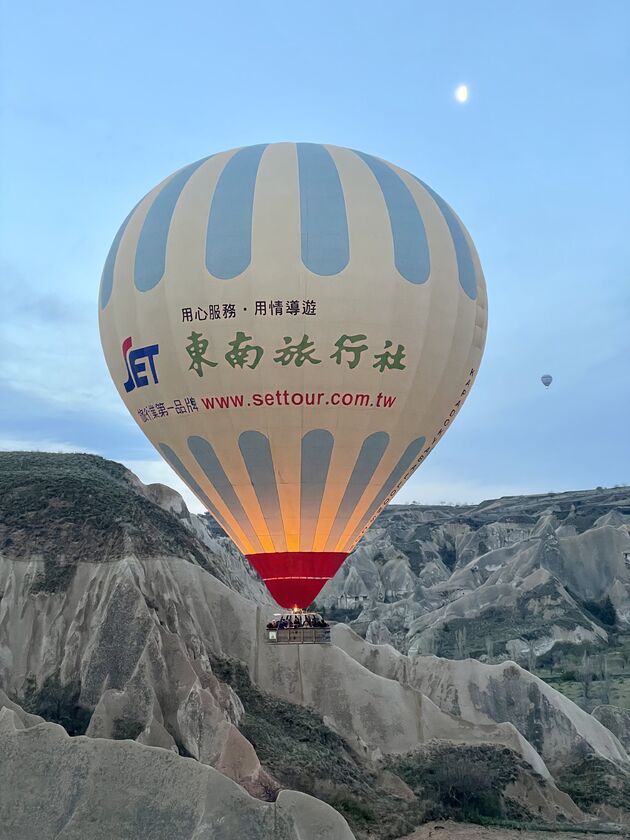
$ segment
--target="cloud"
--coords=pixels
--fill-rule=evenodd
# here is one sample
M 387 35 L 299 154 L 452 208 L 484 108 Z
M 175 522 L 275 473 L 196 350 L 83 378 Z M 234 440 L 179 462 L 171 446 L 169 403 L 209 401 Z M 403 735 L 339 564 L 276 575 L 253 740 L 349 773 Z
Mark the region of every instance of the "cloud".
M 27 451 L 73 453 L 81 452 L 91 454 L 100 454 L 76 444 L 39 438 L 35 439 L 14 438 L 0 437 L 0 451 Z
M 542 492 L 540 488 L 536 489 L 517 484 L 506 484 L 487 482 L 479 482 L 472 480 L 452 480 L 424 481 L 419 475 L 415 480 L 411 479 L 399 492 L 393 500 L 393 504 L 405 504 L 416 502 L 423 505 L 456 504 L 477 504 L 483 501 L 500 498 L 506 496 L 519 496 Z
M 100 347 L 94 302 L 77 296 L 43 293 L 22 277 L 19 271 L 11 266 L 2 265 L 3 305 L 0 314 L 0 383 L 12 390 L 67 409 L 96 410 L 110 414 L 124 415 L 125 410 L 109 378 Z

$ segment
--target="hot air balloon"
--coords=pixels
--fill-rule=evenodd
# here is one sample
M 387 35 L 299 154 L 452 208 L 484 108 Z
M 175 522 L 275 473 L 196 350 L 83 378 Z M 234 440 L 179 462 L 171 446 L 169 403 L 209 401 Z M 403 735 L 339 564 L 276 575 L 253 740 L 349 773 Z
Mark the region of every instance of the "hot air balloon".
M 541 381 L 545 387 L 549 387 L 552 381 L 553 381 L 553 377 L 550 374 L 546 374 L 541 376 Z
M 309 606 L 390 499 L 445 435 L 471 389 L 483 354 L 487 321 L 487 300 L 483 274 L 470 236 L 448 203 L 412 174 L 370 154 L 330 145 L 279 143 L 244 147 L 212 155 L 180 169 L 149 192 L 123 221 L 106 259 L 100 287 L 99 320 L 104 356 L 121 398 L 144 433 L 259 572 L 277 603 L 287 609 Z

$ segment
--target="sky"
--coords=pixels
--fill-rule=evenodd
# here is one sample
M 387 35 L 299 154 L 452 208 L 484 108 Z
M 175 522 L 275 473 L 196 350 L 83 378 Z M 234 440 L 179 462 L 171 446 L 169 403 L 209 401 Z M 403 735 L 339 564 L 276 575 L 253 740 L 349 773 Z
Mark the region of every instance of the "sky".
M 93 452 L 129 465 L 145 482 L 160 481 L 181 490 L 184 486 L 157 454 L 123 406 L 104 364 L 97 328 L 97 294 L 103 263 L 119 225 L 141 196 L 177 168 L 212 153 L 237 146 L 285 140 L 321 142 L 356 148 L 384 158 L 418 175 L 451 204 L 467 226 L 479 253 L 488 286 L 489 328 L 485 356 L 473 391 L 445 439 L 399 493 L 396 501 L 471 503 L 504 495 L 630 484 L 630 4 L 624 0 L 570 0 L 399 2 L 185 2 L 32 2 L 3 4 L 0 21 L 0 448 Z M 454 91 L 461 84 L 469 85 L 469 101 L 459 104 Z M 555 376 L 548 390 L 539 381 L 543 372 Z M 186 491 L 192 509 L 200 504 Z

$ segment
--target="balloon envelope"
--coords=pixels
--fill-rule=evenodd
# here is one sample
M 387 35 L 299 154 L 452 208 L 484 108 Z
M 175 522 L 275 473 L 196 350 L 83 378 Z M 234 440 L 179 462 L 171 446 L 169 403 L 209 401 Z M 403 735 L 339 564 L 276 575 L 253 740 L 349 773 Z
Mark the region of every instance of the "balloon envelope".
M 546 374 L 546 375 L 541 376 L 541 381 L 545 387 L 550 387 L 548 386 L 552 383 L 553 379 L 551 375 Z
M 100 331 L 108 367 L 124 403 L 152 443 L 248 557 L 282 607 L 308 606 L 382 509 L 443 436 L 469 393 L 482 357 L 488 316 L 485 283 L 473 243 L 456 214 L 433 190 L 407 172 L 371 155 L 333 146 L 281 143 L 230 150 L 188 165 L 163 181 L 137 204 L 118 231 L 106 261 L 100 289 Z

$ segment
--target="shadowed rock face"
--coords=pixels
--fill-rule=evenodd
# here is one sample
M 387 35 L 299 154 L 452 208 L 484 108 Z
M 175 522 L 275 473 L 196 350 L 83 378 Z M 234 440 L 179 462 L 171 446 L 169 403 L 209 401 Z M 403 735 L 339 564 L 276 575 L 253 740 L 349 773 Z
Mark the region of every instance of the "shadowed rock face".
M 387 641 L 403 652 L 457 655 L 456 636 L 466 633 L 466 651 L 481 657 L 490 641 L 496 654 L 515 655 L 520 639 L 528 639 L 526 647 L 538 656 L 549 651 L 556 643 L 606 645 L 608 628 L 601 622 L 602 607 L 609 597 L 619 626 L 630 628 L 630 488 L 496 499 L 476 506 L 446 507 L 390 506 L 380 516 L 354 552 L 318 598 L 318 603 L 370 641 Z
M 358 838 L 378 829 L 380 837 L 400 817 L 400 835 L 417 823 L 419 800 L 383 760 L 394 761 L 437 740 L 510 751 L 519 758 L 519 808 L 544 799 L 546 812 L 576 819 L 579 812 L 556 788 L 549 771 L 563 770 L 579 755 L 590 755 L 626 773 L 627 757 L 617 739 L 596 720 L 509 662 L 499 670 L 473 662 L 402 656 L 387 645 L 371 646 L 346 628 L 336 627 L 333 646 L 280 648 L 263 644 L 263 628 L 273 610 L 261 585 L 234 549 L 199 518 L 190 516 L 172 491 L 159 487 L 144 488 L 130 473 L 97 458 L 87 462 L 102 476 L 102 499 L 108 498 L 108 479 L 123 496 L 126 508 L 100 510 L 96 537 L 85 525 L 89 555 L 82 560 L 73 536 L 72 551 L 64 549 L 61 527 L 68 510 L 31 491 L 27 456 L 21 455 L 14 478 L 20 512 L 5 506 L 0 514 L 7 549 L 0 552 L 0 683 L 10 712 L 27 728 L 38 721 L 29 712 L 60 722 L 73 737 L 58 752 L 68 767 L 97 765 L 102 759 L 95 744 L 108 743 L 107 750 L 132 749 L 129 760 L 139 773 L 145 754 L 163 756 L 177 775 L 181 754 L 196 760 L 183 765 L 212 767 L 260 800 L 274 800 L 282 788 L 297 787 L 333 802 L 352 823 Z M 546 609 L 573 596 L 549 586 L 550 573 L 540 565 L 540 543 L 531 538 L 525 579 L 532 592 L 548 586 Z M 40 585 L 51 555 L 73 571 L 60 585 Z M 61 739 L 58 729 L 37 740 L 38 726 L 9 736 L 46 754 L 46 738 Z M 432 574 L 466 574 L 466 568 L 432 554 Z M 28 522 L 44 509 L 48 525 L 37 529 L 34 554 L 28 554 Z M 276 802 L 291 803 L 296 819 L 317 806 L 283 792 Z M 154 527 L 150 545 L 129 528 L 129 522 Z M 397 577 L 398 557 L 388 570 L 388 586 L 407 585 L 408 576 Z M 516 584 L 507 561 L 502 567 L 507 577 L 492 584 L 513 591 Z M 195 817 L 182 802 L 182 821 L 193 827 Z M 171 534 L 181 534 L 185 549 L 172 549 Z M 103 762 L 127 761 L 126 754 L 110 752 Z M 155 530 L 161 522 L 167 536 L 161 548 Z M 444 545 L 455 545 L 456 527 L 444 536 Z M 52 486 L 57 490 L 68 467 L 67 460 Z M 129 552 L 114 557 L 110 548 L 116 544 Z M 370 632 L 390 633 L 385 620 Z M 258 811 L 261 831 L 270 811 Z M 288 756 L 279 762 L 276 740 Z M 36 473 L 44 467 L 36 455 Z M 305 757 L 304 744 L 314 745 Z M 498 549 L 510 556 L 511 546 Z

